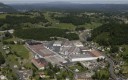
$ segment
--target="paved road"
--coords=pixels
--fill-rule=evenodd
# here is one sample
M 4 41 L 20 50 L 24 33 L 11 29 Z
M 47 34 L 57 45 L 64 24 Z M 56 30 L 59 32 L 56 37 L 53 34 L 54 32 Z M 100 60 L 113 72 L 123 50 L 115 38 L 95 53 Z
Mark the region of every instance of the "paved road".
M 111 75 L 111 77 L 115 80 L 117 80 L 118 77 L 115 75 L 114 70 L 114 64 L 113 60 L 109 58 L 106 56 L 106 58 L 110 65 L 109 67 L 109 71 Z

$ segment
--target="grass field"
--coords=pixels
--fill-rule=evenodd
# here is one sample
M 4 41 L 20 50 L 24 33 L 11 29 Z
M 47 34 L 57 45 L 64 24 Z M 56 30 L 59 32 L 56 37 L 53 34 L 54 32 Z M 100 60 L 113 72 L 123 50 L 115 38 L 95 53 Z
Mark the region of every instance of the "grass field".
M 76 27 L 74 25 L 65 23 L 61 23 L 57 24 L 54 24 L 53 27 L 62 29 L 75 30 Z
M 44 14 L 45 18 L 50 22 L 52 23 L 52 27 L 61 28 L 59 29 L 64 29 L 75 30 L 76 27 L 72 24 L 65 23 L 61 23 L 57 24 L 59 22 L 56 20 L 51 19 L 50 14 L 49 16 L 49 12 L 45 13 Z M 80 27 L 84 27 L 88 29 L 93 29 L 98 27 L 103 24 L 96 22 L 91 22 L 93 23 L 88 23 L 84 25 L 80 25 Z
M 23 46 L 25 45 L 11 45 L 11 46 L 12 51 L 14 51 L 21 57 L 25 59 L 28 59 L 29 57 L 29 51 Z
M 8 64 L 14 65 L 18 65 L 19 67 L 19 63 L 17 59 L 18 59 L 16 55 L 10 55 L 5 59 L 10 63 Z
M 0 19 L 4 19 L 7 15 L 8 14 L 0 14 Z
M 18 38 L 13 37 L 13 38 L 6 39 L 5 41 L 16 41 L 20 39 Z
M 123 67 L 122 65 L 122 69 L 124 74 L 128 74 L 128 65 L 124 65 Z
M 59 23 L 59 25 L 57 20 L 55 20 L 51 19 L 48 12 L 44 14 L 45 18 L 50 22 L 52 23 L 52 27 L 59 28 L 60 29 L 64 29 L 75 30 L 76 27 L 72 24 L 63 23 Z
M 45 18 L 50 22 L 53 23 L 57 22 L 56 21 L 50 18 L 49 12 L 45 12 L 47 13 L 44 13 Z
M 91 24 L 89 23 L 88 23 L 84 25 L 79 25 L 88 29 L 93 29 L 98 27 L 102 25 L 101 23 L 92 22 Z
M 110 74 L 108 70 L 106 69 L 101 69 L 103 70 L 99 70 L 98 73 L 99 76 L 104 75 L 108 77 L 109 77 Z

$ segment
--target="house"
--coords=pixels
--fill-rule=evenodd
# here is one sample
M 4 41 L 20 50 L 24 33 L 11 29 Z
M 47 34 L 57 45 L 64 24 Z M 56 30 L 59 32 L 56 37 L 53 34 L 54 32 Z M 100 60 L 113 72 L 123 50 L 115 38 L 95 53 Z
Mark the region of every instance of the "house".
M 34 58 L 33 57 L 32 62 L 39 70 L 41 70 L 45 69 L 46 65 L 47 67 L 47 61 L 46 63 L 45 59 L 41 58 L 36 59 Z

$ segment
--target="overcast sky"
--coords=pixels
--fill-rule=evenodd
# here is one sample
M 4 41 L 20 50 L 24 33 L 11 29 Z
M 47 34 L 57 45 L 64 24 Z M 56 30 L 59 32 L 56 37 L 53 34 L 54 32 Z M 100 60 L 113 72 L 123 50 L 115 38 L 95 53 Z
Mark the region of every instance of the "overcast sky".
M 112 4 L 110 3 L 115 4 L 128 4 L 128 0 L 0 0 L 0 2 L 7 3 L 43 3 L 48 2 L 61 1 L 66 1 L 70 2 L 79 3 L 92 4 L 97 3 L 106 4 L 104 3 Z

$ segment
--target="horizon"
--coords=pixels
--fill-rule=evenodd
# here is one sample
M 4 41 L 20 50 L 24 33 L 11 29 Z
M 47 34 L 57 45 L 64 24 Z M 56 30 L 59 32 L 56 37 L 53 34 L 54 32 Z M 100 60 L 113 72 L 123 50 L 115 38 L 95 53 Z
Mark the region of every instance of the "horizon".
M 5 4 L 34 4 L 38 3 L 36 4 L 41 3 L 45 3 L 58 2 L 64 2 L 71 3 L 75 3 L 78 4 L 76 3 L 81 4 L 128 4 L 128 1 L 126 0 L 26 0 L 28 1 L 22 0 L 23 1 L 17 0 L 0 0 L 0 2 L 4 3 Z

